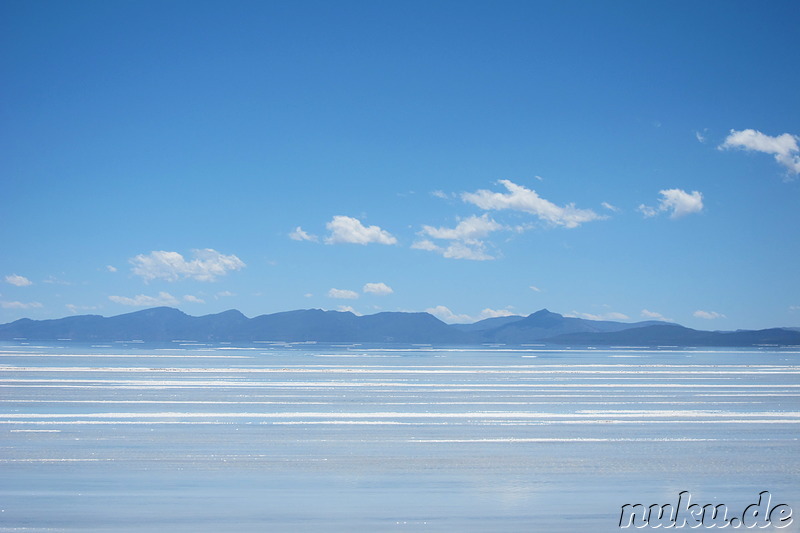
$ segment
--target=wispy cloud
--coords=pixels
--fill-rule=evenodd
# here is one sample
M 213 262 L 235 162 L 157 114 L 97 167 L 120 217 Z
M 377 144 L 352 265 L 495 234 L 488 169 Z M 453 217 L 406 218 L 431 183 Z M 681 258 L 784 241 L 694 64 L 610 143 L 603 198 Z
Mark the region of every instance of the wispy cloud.
M 100 306 L 90 306 L 70 304 L 66 304 L 65 306 L 72 315 L 77 314 L 80 312 L 91 311 L 95 310 L 100 309 Z
M 32 285 L 33 283 L 27 278 L 23 276 L 15 274 L 7 275 L 6 274 L 5 279 L 6 283 L 20 287 Z
M 702 131 L 695 131 L 695 136 L 697 140 L 701 143 L 706 143 L 707 141 L 707 128 Z
M 788 170 L 789 174 L 800 175 L 800 148 L 798 144 L 800 137 L 787 133 L 776 136 L 770 136 L 753 129 L 746 129 L 740 131 L 732 130 L 726 139 L 718 148 L 722 150 L 729 149 L 741 149 L 749 151 L 755 151 L 773 155 L 776 161 Z
M 696 190 L 689 193 L 680 189 L 667 189 L 660 191 L 661 198 L 658 205 L 654 207 L 641 204 L 638 209 L 645 217 L 653 217 L 664 212 L 670 212 L 670 218 L 679 218 L 689 214 L 698 213 L 702 211 L 704 207 L 702 194 Z
M 23 309 L 21 310 L 29 309 L 42 308 L 43 304 L 39 302 L 31 302 L 9 301 L 0 301 L 0 307 L 7 309 Z
M 320 239 L 315 235 L 306 233 L 299 225 L 293 231 L 289 233 L 289 237 L 293 240 L 300 241 L 307 241 L 316 242 Z
M 434 307 L 428 308 L 425 311 L 447 323 L 470 323 L 474 321 L 469 315 L 460 315 L 453 313 L 447 306 L 439 305 Z
M 670 322 L 674 322 L 674 320 L 669 318 L 664 317 L 661 313 L 656 312 L 646 309 L 642 309 L 641 313 L 641 317 L 648 319 L 655 320 L 665 321 Z
M 204 304 L 205 302 L 204 300 L 200 298 L 193 295 L 184 295 L 183 297 L 183 301 L 191 303 Z
M 539 196 L 535 191 L 514 183 L 509 180 L 500 180 L 499 183 L 505 187 L 508 192 L 503 193 L 481 190 L 471 193 L 463 193 L 461 196 L 464 201 L 485 210 L 503 210 L 507 209 L 525 212 L 535 215 L 541 220 L 551 225 L 573 228 L 587 222 L 604 218 L 590 209 L 579 209 L 572 203 L 563 206 L 559 206 Z
M 117 268 L 111 265 L 107 265 L 106 268 L 107 271 L 113 273 L 117 272 L 118 270 Z
M 696 310 L 693 314 L 694 317 L 703 319 L 712 320 L 716 319 L 727 318 L 725 315 L 714 311 Z
M 364 245 L 373 243 L 389 245 L 397 244 L 397 239 L 388 232 L 375 225 L 369 226 L 364 226 L 359 219 L 351 217 L 338 215 L 333 217 L 331 221 L 326 224 L 326 228 L 329 230 L 330 234 L 324 241 L 328 244 L 351 243 Z
M 246 266 L 244 262 L 235 255 L 224 255 L 212 249 L 193 250 L 194 259 L 187 261 L 179 252 L 163 251 L 153 251 L 146 255 L 140 254 L 129 260 L 133 266 L 132 272 L 147 281 L 161 279 L 172 282 L 184 279 L 190 279 L 211 282 L 233 270 L 240 270 Z
M 376 283 L 367 283 L 362 287 L 362 292 L 377 295 L 388 295 L 394 293 L 393 289 L 386 284 L 382 282 Z
M 532 285 L 528 287 L 535 292 L 542 292 L 542 289 L 536 286 Z
M 590 320 L 606 321 L 627 320 L 630 318 L 625 314 L 613 311 L 599 314 L 586 313 L 582 312 L 572 311 L 572 313 L 563 316 L 574 318 L 582 318 Z
M 362 314 L 354 309 L 352 306 L 345 305 L 342 305 L 338 306 L 337 310 L 341 312 L 349 312 L 354 314 L 357 316 L 362 316 Z
M 108 297 L 110 301 L 123 305 L 139 307 L 175 306 L 179 304 L 178 299 L 166 292 L 159 292 L 158 296 L 150 296 L 142 294 L 131 297 L 133 298 L 113 295 Z
M 328 292 L 328 297 L 332 298 L 341 299 L 355 299 L 359 298 L 359 294 L 355 291 L 344 289 L 331 288 Z
M 456 314 L 447 307 L 442 305 L 439 305 L 425 310 L 425 312 L 429 313 L 447 323 L 473 323 L 484 319 L 515 315 L 513 312 L 507 309 L 496 309 L 484 308 L 478 316 L 472 316 L 465 314 Z

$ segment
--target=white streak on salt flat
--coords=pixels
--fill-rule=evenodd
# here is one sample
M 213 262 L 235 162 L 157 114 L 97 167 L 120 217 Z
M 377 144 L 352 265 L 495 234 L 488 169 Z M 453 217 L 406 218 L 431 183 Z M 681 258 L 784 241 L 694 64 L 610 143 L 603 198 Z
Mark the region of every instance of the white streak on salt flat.
M 260 422 L 255 423 L 266 425 L 393 425 L 416 426 L 434 426 L 453 425 L 473 427 L 478 426 L 509 426 L 513 427 L 536 426 L 565 425 L 631 425 L 638 426 L 654 424 L 661 425 L 668 424 L 677 426 L 691 424 L 703 425 L 712 424 L 741 424 L 745 425 L 756 424 L 800 424 L 800 420 L 751 419 L 741 420 L 712 420 L 690 419 L 662 420 L 636 420 L 616 419 L 521 421 L 508 421 L 502 420 L 481 423 L 469 422 L 408 422 L 381 420 L 340 420 L 276 421 Z M 139 425 L 143 426 L 154 425 L 230 425 L 231 422 L 217 420 L 213 421 L 195 420 L 85 420 L 41 421 L 6 421 L 0 420 L 0 424 L 33 425 L 58 425 Z
M 371 387 L 378 388 L 423 388 L 444 391 L 478 390 L 487 391 L 514 389 L 562 389 L 566 391 L 573 389 L 653 388 L 707 389 L 711 388 L 744 389 L 776 389 L 800 388 L 800 384 L 719 384 L 697 383 L 570 383 L 493 383 L 489 384 L 473 383 L 459 383 L 453 384 L 433 383 L 370 381 L 324 381 L 320 382 L 290 381 L 236 381 L 214 380 L 160 380 L 58 379 L 10 379 L 0 379 L 0 383 L 8 383 L 12 386 L 28 385 L 37 387 L 52 386 L 70 387 L 78 384 L 95 387 L 104 384 L 116 384 L 105 388 L 148 387 L 245 387 L 338 388 L 350 387 L 359 388 Z M 64 385 L 39 385 L 43 383 L 56 383 Z
M 678 375 L 685 379 L 692 379 L 698 375 L 753 375 L 778 373 L 783 374 L 800 374 L 800 367 L 791 366 L 770 366 L 756 367 L 748 365 L 737 367 L 714 367 L 707 369 L 696 367 L 685 370 L 653 370 L 655 364 L 648 367 L 619 367 L 611 369 L 581 368 L 577 366 L 564 366 L 558 369 L 551 369 L 544 366 L 507 369 L 498 369 L 494 367 L 439 367 L 435 368 L 389 367 L 320 367 L 202 368 L 198 367 L 186 368 L 107 367 L 31 367 L 2 365 L 0 371 L 8 372 L 45 372 L 49 373 L 68 372 L 78 372 L 149 373 L 164 372 L 162 373 L 237 374 L 279 373 L 372 374 L 492 374 L 537 375 L 558 374 L 581 375 Z
M 714 410 L 663 410 L 641 411 L 594 411 L 590 410 L 570 413 L 487 411 L 467 412 L 328 412 L 289 412 L 267 413 L 241 412 L 150 412 L 146 413 L 130 412 L 95 413 L 9 413 L 1 415 L 7 419 L 72 419 L 76 418 L 97 419 L 115 418 L 119 419 L 134 418 L 273 418 L 297 418 L 334 419 L 349 418 L 353 419 L 370 418 L 413 418 L 417 419 L 436 418 L 493 419 L 545 419 L 634 418 L 644 419 L 653 418 L 730 418 L 746 420 L 758 417 L 769 418 L 783 418 L 786 422 L 800 421 L 800 412 L 737 412 Z
M 524 443 L 559 443 L 576 442 L 589 443 L 612 442 L 711 442 L 727 440 L 728 439 L 708 438 L 586 438 L 582 437 L 568 438 L 520 438 L 511 437 L 507 438 L 454 439 L 409 439 L 405 442 L 414 443 Z
M 159 358 L 174 359 L 179 358 L 202 359 L 253 359 L 253 356 L 237 355 L 194 355 L 160 354 L 132 354 L 128 355 L 116 354 L 33 354 L 20 352 L 12 353 L 8 353 L 0 352 L 0 357 L 51 358 L 120 358 L 128 359 L 129 358 Z M 4 369 L 0 366 L 0 370 Z

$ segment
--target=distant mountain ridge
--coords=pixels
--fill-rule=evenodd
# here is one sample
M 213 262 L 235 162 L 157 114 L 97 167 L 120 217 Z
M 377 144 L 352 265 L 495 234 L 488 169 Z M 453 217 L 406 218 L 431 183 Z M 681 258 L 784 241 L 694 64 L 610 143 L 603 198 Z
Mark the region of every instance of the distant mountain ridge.
M 716 332 L 695 330 L 667 322 L 651 321 L 632 323 L 592 320 L 568 317 L 543 309 L 527 316 L 496 317 L 469 324 L 449 325 L 428 313 L 386 312 L 361 316 L 346 312 L 311 309 L 282 312 L 249 318 L 236 310 L 201 316 L 190 316 L 175 308 L 158 307 L 115 316 L 85 315 L 47 320 L 23 319 L 0 325 L 0 340 L 51 340 L 68 339 L 87 342 L 121 340 L 161 341 L 184 340 L 223 342 L 275 341 L 296 342 L 310 341 L 327 342 L 381 342 L 468 345 L 486 343 L 510 344 L 545 343 L 576 345 L 691 346 L 800 345 L 800 332 L 795 328 L 776 328 L 754 331 Z

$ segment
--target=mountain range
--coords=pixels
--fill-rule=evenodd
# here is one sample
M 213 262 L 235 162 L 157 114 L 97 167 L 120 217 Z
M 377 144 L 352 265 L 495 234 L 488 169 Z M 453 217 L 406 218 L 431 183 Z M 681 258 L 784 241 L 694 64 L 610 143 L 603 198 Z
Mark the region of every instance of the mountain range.
M 447 324 L 428 313 L 386 312 L 362 316 L 347 312 L 313 309 L 282 312 L 248 318 L 237 310 L 196 317 L 170 307 L 158 307 L 110 317 L 86 315 L 47 320 L 23 319 L 0 325 L 0 340 L 52 340 L 67 339 L 84 342 L 125 340 L 160 341 L 184 340 L 222 342 L 275 341 L 296 342 L 310 341 L 325 342 L 381 342 L 465 345 L 489 343 L 516 345 L 534 343 L 577 345 L 675 346 L 719 346 L 800 345 L 800 331 L 796 328 L 779 328 L 727 332 L 694 330 L 672 323 L 657 321 L 627 323 L 567 317 L 544 309 L 526 316 L 513 316 L 490 318 L 470 324 Z

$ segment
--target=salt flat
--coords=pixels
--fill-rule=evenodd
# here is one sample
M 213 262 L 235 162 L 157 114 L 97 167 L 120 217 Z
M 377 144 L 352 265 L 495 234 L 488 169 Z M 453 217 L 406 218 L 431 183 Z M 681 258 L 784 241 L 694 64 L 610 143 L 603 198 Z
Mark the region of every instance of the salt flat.
M 680 491 L 690 491 L 696 502 L 726 504 L 732 513 L 739 513 L 765 490 L 800 513 L 800 354 L 790 349 L 554 349 L 543 347 L 460 347 L 290 344 L 214 345 L 201 343 L 80 345 L 64 341 L 50 344 L 4 343 L 0 354 L 0 531 L 617 531 L 621 505 L 674 503 Z M 784 531 L 797 531 L 798 520 Z

